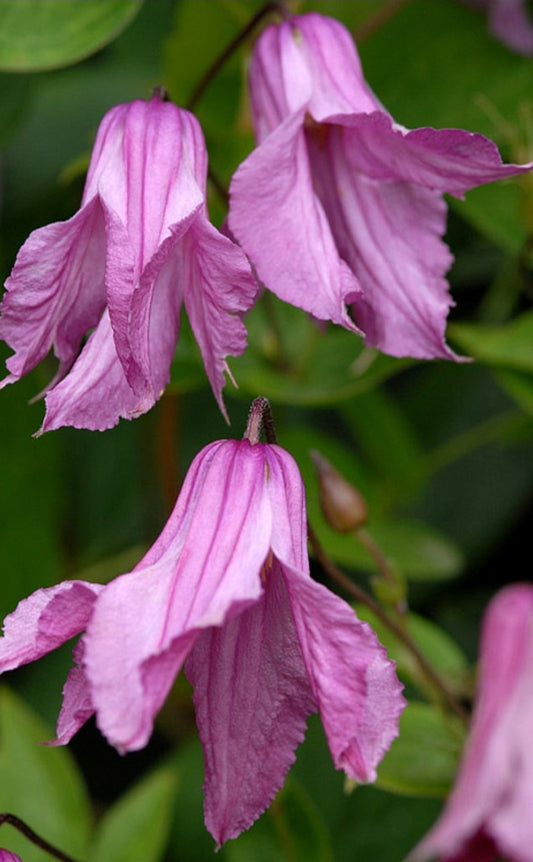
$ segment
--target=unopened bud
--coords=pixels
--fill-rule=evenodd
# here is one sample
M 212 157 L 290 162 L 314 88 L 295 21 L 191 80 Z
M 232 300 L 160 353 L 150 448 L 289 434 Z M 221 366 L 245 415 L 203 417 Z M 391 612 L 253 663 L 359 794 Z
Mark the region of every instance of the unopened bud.
M 315 450 L 311 450 L 310 454 L 317 471 L 319 481 L 321 509 L 327 522 L 335 530 L 340 533 L 355 531 L 367 522 L 368 512 L 366 501 L 356 488 L 340 475 L 327 459 Z

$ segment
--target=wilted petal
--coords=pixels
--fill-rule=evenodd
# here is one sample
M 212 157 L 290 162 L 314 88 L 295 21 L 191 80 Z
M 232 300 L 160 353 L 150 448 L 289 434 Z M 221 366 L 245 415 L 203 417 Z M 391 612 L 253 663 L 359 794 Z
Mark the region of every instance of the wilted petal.
M 307 716 L 317 709 L 304 666 L 285 587 L 276 561 L 265 573 L 265 591 L 256 604 L 225 624 L 223 628 L 210 628 L 199 636 L 186 664 L 186 672 L 193 686 L 197 723 L 203 746 L 205 763 L 205 818 L 207 827 L 219 845 L 246 830 L 268 806 L 282 785 L 288 770 L 294 761 L 296 747 L 303 741 Z
M 104 258 L 105 242 L 103 213 L 97 201 L 93 200 L 68 221 L 51 224 L 33 232 L 21 248 L 11 275 L 6 282 L 6 291 L 0 309 L 0 338 L 6 341 L 16 353 L 5 362 L 11 374 L 0 385 L 15 381 L 32 369 L 46 356 L 52 347 L 60 362 L 60 375 L 67 371 L 75 357 L 82 337 L 88 328 L 95 326 L 105 304 L 104 275 Z
M 300 643 L 309 678 L 318 707 L 335 766 L 345 771 L 350 778 L 360 782 L 375 781 L 377 765 L 398 733 L 398 719 L 405 705 L 395 668 L 369 625 L 359 620 L 348 604 L 319 584 L 295 571 L 284 570 L 285 582 Z
M 55 586 L 39 590 L 20 602 L 15 610 L 4 619 L 4 635 L 0 639 L 0 674 L 35 660 L 55 649 L 84 629 L 92 611 L 96 598 L 103 588 L 101 585 L 80 581 L 66 581 Z
M 303 126 L 303 113 L 297 113 L 286 121 L 255 150 L 237 170 L 231 182 L 231 205 L 228 221 L 230 229 L 253 262 L 261 281 L 282 299 L 306 310 L 321 320 L 329 319 L 357 331 L 346 311 L 346 304 L 354 301 L 361 293 L 359 284 L 339 255 L 323 208 L 314 191 Z
M 151 732 L 154 715 L 164 699 L 184 659 L 201 629 L 220 625 L 258 599 L 261 593 L 260 571 L 268 552 L 271 527 L 271 514 L 264 486 L 264 459 L 260 449 L 252 447 L 247 442 L 223 441 L 207 447 L 196 458 L 185 482 L 176 506 L 159 540 L 132 573 L 121 576 L 107 586 L 95 608 L 84 638 L 86 654 L 84 665 L 90 684 L 98 725 L 109 741 L 121 750 L 133 750 L 146 744 Z

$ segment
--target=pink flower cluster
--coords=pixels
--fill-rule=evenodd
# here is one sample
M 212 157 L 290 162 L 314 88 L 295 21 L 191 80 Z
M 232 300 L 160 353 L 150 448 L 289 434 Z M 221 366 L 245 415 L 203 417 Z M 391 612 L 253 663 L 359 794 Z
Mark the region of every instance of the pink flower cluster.
M 45 431 L 65 425 L 102 430 L 149 410 L 166 386 L 179 333 L 181 306 L 185 307 L 220 409 L 227 357 L 242 354 L 247 342 L 242 318 L 255 301 L 258 286 L 254 274 L 281 299 L 360 334 L 368 344 L 394 356 L 457 358 L 443 340 L 451 300 L 445 275 L 452 258 L 442 239 L 447 218 L 443 192 L 461 196 L 472 187 L 532 169 L 532 165 L 503 165 L 495 145 L 483 136 L 456 129 L 406 129 L 395 122 L 365 82 L 356 48 L 341 23 L 313 12 L 268 26 L 255 44 L 250 71 L 250 91 L 257 147 L 237 170 L 232 182 L 228 224 L 236 244 L 210 225 L 206 207 L 207 154 L 201 130 L 193 115 L 158 97 L 113 107 L 103 119 L 96 138 L 80 209 L 70 220 L 34 230 L 20 250 L 0 308 L 0 335 L 14 350 L 3 385 L 23 377 L 53 349 L 59 363 L 58 373 L 46 389 Z
M 503 165 L 495 145 L 483 136 L 456 129 L 406 129 L 395 122 L 365 82 L 356 49 L 346 29 L 333 19 L 310 13 L 267 26 L 255 45 L 250 70 L 250 94 L 257 146 L 237 170 L 230 186 L 229 238 L 211 226 L 206 207 L 207 153 L 196 117 L 158 96 L 111 108 L 98 129 L 80 209 L 71 219 L 34 230 L 19 251 L 0 309 L 0 335 L 13 350 L 2 385 L 21 379 L 53 349 L 60 367 L 47 389 L 43 431 L 66 425 L 100 431 L 150 410 L 168 383 L 184 305 L 202 355 L 206 373 L 221 411 L 227 357 L 241 354 L 247 345 L 243 316 L 253 306 L 260 284 L 322 321 L 331 321 L 359 334 L 366 343 L 395 356 L 458 359 L 445 342 L 446 319 L 451 300 L 445 275 L 452 258 L 442 239 L 446 220 L 445 192 L 461 197 L 471 187 L 530 170 L 533 165 Z M 357 782 L 374 781 L 378 764 L 397 733 L 404 702 L 394 667 L 369 626 L 343 601 L 309 576 L 304 488 L 292 456 L 277 446 L 248 439 L 212 442 L 194 459 L 168 524 L 137 567 L 104 585 L 74 579 L 33 593 L 6 618 L 0 645 L 0 673 L 34 661 L 77 635 L 73 665 L 65 683 L 55 742 L 66 743 L 93 714 L 102 733 L 121 753 L 139 749 L 150 739 L 155 717 L 182 667 L 193 685 L 197 722 L 205 754 L 205 823 L 219 845 L 246 829 L 271 802 L 293 761 L 310 713 L 319 711 L 335 766 Z M 532 862 L 531 818 L 531 682 L 533 671 L 532 592 L 518 586 L 501 597 L 489 613 L 482 649 L 483 668 L 471 739 L 457 787 L 439 824 L 415 852 L 413 859 L 493 859 L 479 847 L 498 848 L 518 862 Z

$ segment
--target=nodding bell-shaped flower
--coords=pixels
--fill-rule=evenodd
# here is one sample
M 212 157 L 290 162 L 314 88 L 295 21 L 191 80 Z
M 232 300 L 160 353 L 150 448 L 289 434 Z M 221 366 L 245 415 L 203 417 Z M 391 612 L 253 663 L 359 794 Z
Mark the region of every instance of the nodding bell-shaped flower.
M 97 132 L 80 209 L 69 221 L 51 224 L 33 232 L 19 251 L 0 309 L 0 335 L 16 353 L 7 360 L 9 373 L 0 386 L 20 379 L 53 349 L 59 361 L 59 371 L 46 390 L 46 414 L 42 431 L 66 425 L 101 430 L 114 426 L 120 417 L 131 418 L 150 409 L 166 386 L 179 332 L 181 307 L 183 302 L 202 354 L 206 372 L 221 410 L 226 355 L 240 355 L 246 346 L 246 332 L 240 316 L 253 304 L 257 287 L 243 252 L 209 223 L 206 207 L 207 154 L 202 133 L 195 116 L 154 94 L 149 102 L 140 100 L 116 106 L 105 115 Z
M 478 689 L 470 733 L 456 783 L 440 819 L 409 857 L 409 862 L 437 859 L 441 862 L 494 862 L 503 857 L 510 862 L 533 862 L 533 750 L 531 744 L 531 732 L 533 725 L 533 585 L 517 584 L 502 589 L 492 600 L 484 617 L 480 653 L 480 671 Z
M 104 586 L 73 580 L 33 593 L 6 619 L 0 645 L 0 672 L 31 662 L 83 631 L 74 651 L 76 663 L 66 681 L 56 740 L 64 744 L 94 712 L 99 729 L 121 753 L 142 748 L 151 736 L 154 718 L 183 665 L 193 687 L 197 722 L 205 756 L 205 815 L 207 827 L 219 845 L 248 828 L 272 801 L 295 757 L 295 750 L 304 737 L 307 716 L 319 711 L 335 766 L 359 783 L 375 780 L 377 766 L 396 734 L 404 702 L 394 666 L 368 624 L 359 620 L 349 605 L 309 576 L 304 490 L 298 468 L 290 455 L 277 445 L 257 442 L 250 433 L 250 439 L 217 441 L 203 449 L 192 463 L 174 509 L 163 532 L 135 569 Z
M 366 84 L 351 35 L 338 21 L 310 12 L 267 27 L 257 41 L 252 56 L 249 79 L 257 147 L 235 172 L 231 185 L 229 228 L 249 257 L 264 285 L 284 300 L 307 311 L 320 320 L 330 320 L 363 335 L 366 343 L 394 356 L 457 358 L 444 341 L 446 319 L 451 302 L 445 274 L 453 259 L 443 240 L 447 212 L 443 192 L 461 197 L 469 188 L 531 169 L 533 165 L 503 165 L 496 146 L 485 137 L 458 129 L 422 128 L 410 131 L 395 122 Z

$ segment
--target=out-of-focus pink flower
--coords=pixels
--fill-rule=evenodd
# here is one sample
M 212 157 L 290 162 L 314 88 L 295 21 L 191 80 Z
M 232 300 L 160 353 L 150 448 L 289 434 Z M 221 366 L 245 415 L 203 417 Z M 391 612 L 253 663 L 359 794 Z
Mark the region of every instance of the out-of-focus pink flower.
M 22 862 L 21 858 L 16 854 L 8 850 L 0 848 L 0 862 Z
M 66 743 L 92 713 L 106 739 L 122 752 L 143 748 L 151 734 L 154 719 L 183 664 L 193 686 L 197 721 L 205 758 L 205 824 L 219 844 L 245 830 L 269 804 L 282 784 L 304 735 L 307 715 L 319 710 L 335 766 L 358 782 L 373 781 L 378 763 L 398 732 L 398 718 L 404 703 L 394 666 L 368 625 L 358 619 L 349 605 L 309 577 L 304 490 L 297 466 L 289 454 L 278 446 L 245 441 L 219 441 L 208 446 L 194 459 L 165 530 L 135 569 L 104 586 L 74 580 L 35 592 L 6 618 L 0 646 L 0 673 L 34 660 L 84 630 L 74 650 L 76 662 L 67 679 L 57 730 L 57 742 Z
M 489 31 L 493 36 L 501 41 L 509 48 L 517 53 L 529 56 L 533 55 L 533 25 L 529 16 L 525 0 L 462 0 L 469 5 L 486 11 L 488 16 Z
M 104 116 L 96 138 L 80 210 L 69 220 L 34 230 L 20 250 L 1 305 L 0 335 L 16 352 L 6 361 L 10 373 L 0 385 L 18 380 L 44 358 L 52 347 L 59 360 L 59 372 L 47 389 L 44 431 L 66 425 L 102 430 L 147 411 L 160 396 L 170 377 L 170 366 L 178 338 L 181 307 L 184 302 L 215 395 L 221 409 L 226 355 L 239 355 L 246 346 L 246 332 L 240 316 L 253 304 L 257 287 L 243 252 L 210 224 L 205 206 L 207 158 L 202 132 L 194 116 L 155 95 L 149 102 L 139 100 L 114 107 Z M 87 341 L 79 352 L 82 339 L 90 333 Z
M 239 167 L 232 181 L 229 227 L 250 258 L 262 283 L 284 300 L 302 308 L 322 320 L 329 320 L 361 333 L 367 343 L 395 356 L 456 358 L 444 341 L 445 320 L 451 303 L 445 274 L 453 258 L 442 240 L 447 217 L 443 191 L 459 197 L 474 186 L 531 169 L 532 165 L 503 165 L 495 145 L 485 137 L 457 129 L 422 128 L 410 131 L 396 124 L 366 84 L 355 48 L 348 31 L 338 22 L 313 12 L 267 27 L 255 45 L 250 68 L 251 103 L 258 146 Z
M 409 857 L 410 862 L 436 858 L 445 862 L 494 862 L 502 856 L 512 862 L 533 862 L 533 749 L 530 741 L 533 724 L 533 585 L 518 584 L 503 588 L 492 601 L 486 613 L 482 630 L 479 685 L 470 734 L 457 780 L 443 813 L 437 823 Z

